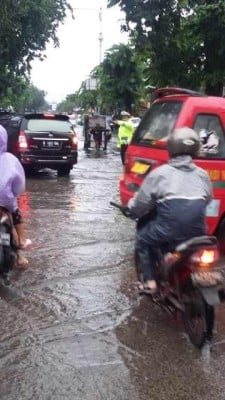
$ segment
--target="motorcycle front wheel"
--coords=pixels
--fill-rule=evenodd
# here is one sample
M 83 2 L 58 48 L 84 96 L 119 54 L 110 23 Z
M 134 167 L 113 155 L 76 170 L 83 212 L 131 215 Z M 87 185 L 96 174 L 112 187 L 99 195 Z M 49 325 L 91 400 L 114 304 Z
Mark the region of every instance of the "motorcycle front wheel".
M 198 290 L 193 290 L 184 303 L 183 319 L 185 330 L 192 344 L 200 349 L 206 342 L 211 342 L 213 334 L 214 323 L 215 317 L 215 311 L 213 306 L 208 305 L 201 294 Z

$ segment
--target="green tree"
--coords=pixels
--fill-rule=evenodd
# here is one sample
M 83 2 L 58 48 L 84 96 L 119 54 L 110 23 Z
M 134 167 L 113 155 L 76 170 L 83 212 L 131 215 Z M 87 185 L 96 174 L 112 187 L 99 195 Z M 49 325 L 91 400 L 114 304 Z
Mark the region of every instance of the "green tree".
M 184 33 L 187 32 L 189 36 L 189 52 L 193 46 L 194 47 L 201 73 L 201 79 L 205 87 L 206 93 L 214 95 L 222 95 L 224 82 L 225 82 L 225 2 L 220 0 L 220 1 L 211 0 L 203 1 L 199 0 L 197 1 L 190 1 L 190 5 L 192 6 L 192 12 L 184 22 Z
M 221 95 L 225 76 L 225 2 L 221 0 L 147 0 L 144 2 L 140 0 L 108 0 L 108 5 L 111 6 L 118 4 L 126 14 L 126 18 L 127 24 L 122 28 L 129 31 L 137 50 L 145 54 L 148 67 L 149 82 L 158 86 L 165 85 L 185 85 L 195 89 L 203 85 L 207 93 L 215 95 Z
M 31 62 L 35 57 L 43 58 L 42 52 L 45 50 L 47 42 L 52 41 L 56 47 L 59 43 L 57 36 L 57 29 L 59 24 L 63 22 L 66 16 L 66 11 L 71 8 L 67 0 L 1 0 L 1 13 L 0 36 L 0 101 L 6 94 L 9 86 L 13 86 L 18 77 L 22 76 L 30 72 Z
M 132 47 L 128 45 L 121 44 L 115 45 L 107 51 L 104 61 L 102 62 L 97 71 L 99 82 L 99 89 L 101 96 L 101 100 L 102 106 L 107 109 L 124 108 L 131 111 L 133 107 L 139 103 L 140 99 L 143 95 L 144 89 L 143 73 L 144 69 L 144 65 L 141 59 L 137 55 Z
M 97 96 L 97 90 L 88 90 L 86 87 L 86 83 L 84 80 L 81 85 L 78 91 L 73 94 L 71 94 L 67 95 L 65 100 L 59 103 L 57 107 L 57 111 L 62 112 L 66 112 L 71 113 L 74 107 L 76 106 L 81 108 L 85 110 L 87 110 L 90 108 L 96 109 L 98 104 L 97 103 L 98 94 Z
M 37 112 L 40 111 L 44 111 L 47 107 L 47 103 L 45 99 L 45 93 L 44 91 L 39 89 L 31 83 L 27 88 L 25 97 L 20 107 L 20 109 L 22 105 L 23 109 L 25 109 L 29 111 L 33 111 Z M 16 108 L 19 108 L 19 104 L 18 107 Z
M 8 86 L 6 96 L 2 98 L 1 105 L 3 108 L 8 108 L 6 107 L 12 106 L 15 111 L 20 112 L 24 112 L 25 110 L 30 111 L 42 111 L 46 110 L 48 105 L 45 99 L 45 92 L 39 89 L 29 82 L 29 80 L 25 78 L 19 78 L 17 85 L 15 82 L 13 89 Z
M 66 99 L 60 102 L 57 106 L 57 111 L 60 112 L 66 112 L 71 113 L 75 105 L 77 104 L 78 98 L 77 92 L 73 93 L 75 94 L 70 94 L 66 96 Z
M 90 90 L 86 85 L 86 81 L 85 81 L 83 82 L 82 82 L 81 86 L 77 94 L 78 94 L 78 98 L 79 104 L 80 107 L 86 110 L 90 108 L 95 109 L 97 108 L 98 103 L 98 99 L 97 90 L 95 89 Z
M 90 78 L 96 79 L 97 85 L 96 89 L 90 90 L 86 85 L 86 81 L 82 82 L 81 86 L 77 92 L 67 96 L 65 100 L 58 105 L 58 111 L 70 111 L 75 105 L 79 106 L 86 111 L 91 108 L 99 111 L 103 113 L 110 113 L 119 108 L 124 108 L 132 112 L 134 107 L 138 107 L 141 99 L 145 96 L 145 91 L 144 70 L 146 66 L 142 59 L 134 50 L 131 46 L 122 44 L 115 45 L 106 52 L 106 56 L 102 63 L 95 67 L 90 73 Z
M 148 67 L 148 83 L 156 85 L 174 84 L 174 79 L 182 80 L 183 72 L 180 61 L 180 55 L 179 46 L 177 42 L 177 37 L 180 27 L 181 12 L 180 3 L 175 0 L 148 0 L 144 2 L 139 0 L 112 0 L 108 2 L 110 6 L 118 4 L 126 14 L 127 25 L 122 27 L 130 32 L 132 42 L 135 46 L 136 51 L 144 56 Z

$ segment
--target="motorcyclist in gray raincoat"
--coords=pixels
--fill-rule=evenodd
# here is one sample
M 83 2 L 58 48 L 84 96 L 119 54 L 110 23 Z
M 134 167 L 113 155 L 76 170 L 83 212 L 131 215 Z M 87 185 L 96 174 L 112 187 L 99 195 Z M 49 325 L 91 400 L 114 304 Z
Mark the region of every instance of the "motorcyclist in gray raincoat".
M 200 139 L 198 134 L 190 128 L 184 127 L 176 130 L 171 133 L 168 138 L 168 150 L 170 158 L 168 163 L 157 168 L 150 172 L 145 179 L 140 189 L 133 198 L 129 200 L 127 207 L 133 215 L 138 218 L 145 216 L 151 211 L 154 211 L 154 218 L 148 222 L 141 228 L 137 230 L 136 241 L 136 249 L 144 279 L 144 284 L 141 289 L 154 293 L 157 289 L 156 277 L 155 273 L 159 249 L 171 247 L 191 238 L 197 236 L 206 235 L 206 230 L 205 219 L 206 207 L 210 201 L 212 196 L 212 186 L 207 173 L 193 162 L 192 158 L 198 155 L 200 147 Z

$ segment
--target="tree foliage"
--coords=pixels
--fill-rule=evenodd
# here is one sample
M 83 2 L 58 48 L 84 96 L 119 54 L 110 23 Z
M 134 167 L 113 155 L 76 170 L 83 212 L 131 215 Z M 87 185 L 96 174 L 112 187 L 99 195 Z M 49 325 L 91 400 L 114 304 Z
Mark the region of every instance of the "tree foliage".
M 45 93 L 43 90 L 39 90 L 37 87 L 30 83 L 28 79 L 24 78 L 18 78 L 17 85 L 15 81 L 13 89 L 10 87 L 7 88 L 6 96 L 2 97 L 1 104 L 1 108 L 6 109 L 12 106 L 14 110 L 18 112 L 31 111 L 43 111 L 47 109 L 48 105 L 45 99 Z
M 93 69 L 90 74 L 90 77 L 96 79 L 97 83 L 97 88 L 94 90 L 89 90 L 86 86 L 86 81 L 82 83 L 80 88 L 75 94 L 67 96 L 66 100 L 58 105 L 58 110 L 63 111 L 71 111 L 75 105 L 77 105 L 86 110 L 90 108 L 98 110 L 105 113 L 111 112 L 118 108 L 124 108 L 130 111 L 136 106 L 138 106 L 141 99 L 144 95 L 144 88 L 145 84 L 143 78 L 145 65 L 141 57 L 136 54 L 133 48 L 128 45 L 121 44 L 115 45 L 108 50 L 102 63 Z
M 59 103 L 57 107 L 57 111 L 60 112 L 65 112 L 72 113 L 74 108 L 75 107 L 79 107 L 82 109 L 87 110 L 90 108 L 95 109 L 98 107 L 97 98 L 98 100 L 97 90 L 87 90 L 85 82 L 82 82 L 82 83 L 79 90 L 72 94 L 67 95 L 65 100 Z
M 48 105 L 45 99 L 45 93 L 44 91 L 39 89 L 35 86 L 33 84 L 29 84 L 25 92 L 24 99 L 20 104 L 18 104 L 17 108 L 23 108 L 23 110 L 39 112 L 37 111 L 45 111 Z
M 31 61 L 36 57 L 43 58 L 42 53 L 45 49 L 48 41 L 52 40 L 55 46 L 59 44 L 57 36 L 57 29 L 59 24 L 63 22 L 66 16 L 66 11 L 71 8 L 67 0 L 1 0 L 1 13 L 0 36 L 0 99 L 5 96 L 9 86 L 13 86 L 18 77 L 26 75 L 30 71 L 31 65 Z
M 225 0 L 144 0 L 108 0 L 108 5 L 111 6 L 118 4 L 122 10 L 126 13 L 126 25 L 122 28 L 129 31 L 137 50 L 146 55 L 146 59 L 148 62 L 148 74 L 149 82 L 158 86 L 165 85 L 184 85 L 195 89 L 201 86 L 205 87 L 207 93 L 221 95 L 225 76 Z
M 114 46 L 106 52 L 105 58 L 98 70 L 99 82 L 99 88 L 101 95 L 102 106 L 106 108 L 124 108 L 130 111 L 139 101 L 143 93 L 144 88 L 143 75 L 144 65 L 140 57 L 138 57 L 133 48 L 128 45 L 120 44 Z

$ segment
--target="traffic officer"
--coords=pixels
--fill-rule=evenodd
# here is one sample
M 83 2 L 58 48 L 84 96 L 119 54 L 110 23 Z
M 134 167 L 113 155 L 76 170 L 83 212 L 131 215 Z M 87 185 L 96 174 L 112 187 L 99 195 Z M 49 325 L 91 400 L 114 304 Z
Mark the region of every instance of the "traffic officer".
M 126 111 L 121 111 L 121 115 L 122 119 L 114 121 L 115 124 L 119 125 L 118 136 L 118 146 L 120 149 L 121 160 L 123 165 L 125 164 L 125 156 L 126 150 L 132 138 L 134 130 L 134 125 L 130 122 L 131 114 Z

